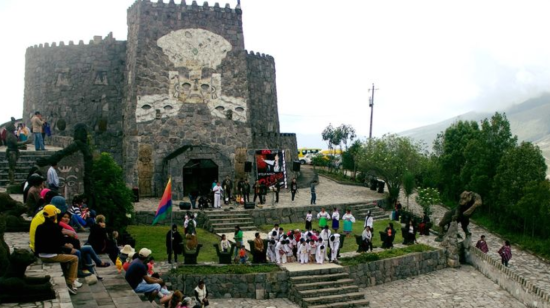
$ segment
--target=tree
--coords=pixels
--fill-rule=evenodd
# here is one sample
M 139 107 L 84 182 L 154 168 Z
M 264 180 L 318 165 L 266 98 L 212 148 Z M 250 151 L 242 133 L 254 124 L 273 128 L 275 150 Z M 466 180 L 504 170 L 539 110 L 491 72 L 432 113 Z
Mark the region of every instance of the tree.
M 340 145 L 342 136 L 342 132 L 339 130 L 334 128 L 330 122 L 329 125 L 323 130 L 322 135 L 323 140 L 327 142 L 328 148 L 330 150 L 332 150 L 333 154 L 333 158 L 334 156 L 334 146 L 336 146 Z M 329 170 L 331 170 L 333 164 L 329 164 Z
M 467 153 L 463 150 L 467 148 L 468 144 L 479 138 L 479 127 L 477 123 L 473 121 L 460 121 L 447 128 L 443 133 L 439 134 L 434 144 L 434 149 L 439 156 L 438 161 L 440 164 L 440 170 L 441 180 L 444 184 L 443 193 L 447 199 L 454 200 L 458 199 L 465 186 L 462 181 L 461 172 L 468 158 Z
M 550 216 L 550 181 L 545 180 L 540 182 L 533 181 L 528 183 L 524 188 L 524 194 L 517 204 L 515 212 L 523 221 L 523 231 L 526 235 L 528 224 L 531 228 L 531 235 L 533 238 L 537 232 L 544 238 L 547 238 L 550 233 L 550 227 L 548 223 Z M 539 223 L 540 228 L 536 229 L 535 226 L 535 222 Z
M 355 138 L 357 137 L 356 134 L 355 130 L 351 125 L 341 124 L 337 129 L 340 138 L 341 144 L 343 143 L 345 147 L 345 151 L 348 151 L 348 143 L 352 143 Z
M 407 208 L 409 208 L 409 198 L 412 193 L 413 193 L 415 185 L 415 177 L 413 173 L 409 172 L 407 172 L 403 177 L 403 183 L 402 183 L 405 194 L 407 198 Z
M 503 156 L 500 162 L 493 184 L 493 199 L 500 208 L 498 212 L 495 211 L 494 216 L 498 218 L 501 222 L 507 222 L 511 223 L 513 220 L 511 215 L 518 214 L 523 210 L 516 205 L 524 195 L 525 187 L 531 182 L 541 182 L 545 180 L 547 167 L 541 151 L 539 147 L 529 142 L 522 142 L 519 146 L 507 151 Z
M 484 119 L 481 123 L 481 129 L 478 138 L 471 139 L 468 143 L 464 151 L 465 163 L 461 170 L 460 177 L 465 190 L 475 191 L 482 196 L 485 205 L 482 210 L 491 214 L 492 209 L 491 194 L 493 180 L 496 174 L 499 163 L 504 153 L 516 146 L 518 137 L 512 136 L 510 125 L 505 114 L 496 113 L 490 120 Z
M 363 145 L 359 140 L 355 140 L 349 148 L 343 153 L 342 158 L 342 164 L 344 169 L 353 171 L 353 178 L 356 178 L 357 166 L 357 161 L 363 150 Z
M 373 171 L 377 176 L 385 181 L 389 192 L 389 201 L 393 203 L 398 197 L 403 177 L 407 172 L 416 173 L 418 169 L 418 163 L 422 154 L 420 144 L 412 142 L 410 138 L 398 136 L 393 134 L 387 134 L 380 138 L 375 138 L 368 140 L 363 154 L 359 163 L 361 171 L 367 174 Z
M 96 202 L 95 209 L 98 214 L 102 214 L 106 216 L 109 227 L 121 233 L 125 230 L 130 221 L 133 210 L 132 202 L 133 198 L 132 191 L 126 185 L 123 179 L 123 173 L 122 168 L 118 166 L 110 154 L 106 153 L 102 153 L 99 157 L 94 159 L 93 177 L 95 188 L 95 197 Z

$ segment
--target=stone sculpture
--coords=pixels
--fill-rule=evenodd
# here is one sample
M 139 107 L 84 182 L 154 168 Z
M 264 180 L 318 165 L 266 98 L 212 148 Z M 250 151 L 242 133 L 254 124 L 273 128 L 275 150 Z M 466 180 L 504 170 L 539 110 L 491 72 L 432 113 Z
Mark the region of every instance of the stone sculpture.
M 138 158 L 139 162 L 138 165 L 138 169 L 139 185 L 140 195 L 145 196 L 152 196 L 152 181 L 151 181 L 153 173 L 153 159 L 152 155 L 153 149 L 151 145 L 147 144 L 140 144 L 138 154 Z
M 27 232 L 30 228 L 30 221 L 27 221 L 22 218 L 21 215 L 26 212 L 26 207 L 22 203 L 15 200 L 7 193 L 0 193 L 0 213 L 2 214 L 4 222 L 6 226 L 5 231 L 10 232 Z M 2 235 L 4 231 L 3 229 Z
M 88 206 L 93 207 L 95 200 L 94 188 L 92 179 L 93 163 L 93 159 L 92 152 L 89 145 L 87 128 L 85 124 L 77 124 L 75 126 L 74 137 L 73 135 L 74 141 L 64 149 L 56 152 L 52 155 L 46 158 L 39 159 L 36 164 L 40 167 L 51 165 L 55 162 L 56 163 L 78 151 L 82 153 L 84 161 L 84 174 L 83 178 L 84 188 L 84 193 L 88 198 Z
M 460 267 L 459 257 L 460 253 L 460 248 L 457 237 L 458 233 L 458 225 L 457 221 L 453 220 L 450 224 L 448 230 L 444 236 L 442 241 L 441 246 L 445 248 L 445 250 L 447 261 L 447 265 L 450 267 Z
M 0 303 L 10 303 L 19 302 L 17 303 L 42 301 L 56 298 L 55 292 L 50 282 L 50 276 L 40 277 L 26 277 L 25 272 L 28 266 L 37 260 L 35 256 L 29 251 L 16 249 L 10 256 L 9 248 L 4 239 L 4 234 L 6 227 L 6 218 L 0 215 Z
M 460 223 L 465 234 L 468 236 L 471 234 L 468 229 L 469 219 L 472 214 L 476 208 L 482 205 L 482 199 L 478 193 L 468 191 L 464 191 L 460 197 L 459 206 L 455 209 L 447 211 L 444 215 L 439 224 L 440 230 L 440 236 L 435 240 L 441 241 L 446 231 L 445 231 L 453 221 Z
M 202 246 L 202 244 L 198 244 L 195 250 L 187 250 L 185 244 L 183 248 L 184 264 L 197 264 L 197 258 L 200 250 Z
M 217 255 L 219 259 L 219 264 L 232 264 L 232 257 L 236 246 L 232 242 L 230 251 L 226 252 L 220 251 L 219 244 L 213 244 L 214 247 L 216 251 Z

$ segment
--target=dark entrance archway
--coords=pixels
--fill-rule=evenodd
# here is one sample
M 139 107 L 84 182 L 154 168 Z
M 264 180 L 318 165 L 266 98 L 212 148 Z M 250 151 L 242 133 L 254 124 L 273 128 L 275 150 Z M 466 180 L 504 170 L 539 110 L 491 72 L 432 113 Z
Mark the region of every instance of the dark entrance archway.
M 195 192 L 201 195 L 208 195 L 211 189 L 213 181 L 218 179 L 218 165 L 209 159 L 191 159 L 183 166 L 183 186 L 184 196 L 187 196 L 191 193 Z

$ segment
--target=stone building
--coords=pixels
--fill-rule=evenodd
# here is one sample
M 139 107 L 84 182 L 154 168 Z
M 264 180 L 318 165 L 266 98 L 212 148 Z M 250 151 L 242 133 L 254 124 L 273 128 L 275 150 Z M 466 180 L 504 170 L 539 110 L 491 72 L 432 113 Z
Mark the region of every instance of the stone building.
M 270 55 L 245 51 L 241 7 L 235 7 L 192 3 L 188 4 L 183 0 L 181 4 L 137 0 L 127 11 L 128 41 L 116 41 L 110 33 L 106 38 L 96 37 L 90 42 L 47 44 L 29 47 L 26 54 L 24 118 L 27 122 L 37 109 L 50 121 L 54 134 L 53 143 L 62 144 L 72 133 L 75 123 L 88 124 L 96 149 L 110 153 L 123 168 L 127 185 L 139 188 L 142 196 L 161 195 L 168 178 L 172 177 L 174 198 L 181 198 L 192 190 L 207 190 L 214 179 L 247 177 L 252 182 L 256 177 L 255 152 L 264 148 L 285 151 L 283 166 L 289 178 L 292 161 L 297 159 L 297 147 L 295 134 L 280 133 L 277 100 L 274 59 Z M 245 172 L 245 162 L 252 162 L 252 172 Z

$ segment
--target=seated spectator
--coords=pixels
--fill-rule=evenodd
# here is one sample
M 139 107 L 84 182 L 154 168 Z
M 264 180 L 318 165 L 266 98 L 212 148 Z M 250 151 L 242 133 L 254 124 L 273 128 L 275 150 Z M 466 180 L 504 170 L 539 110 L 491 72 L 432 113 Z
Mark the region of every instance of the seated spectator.
M 220 245 L 220 248 L 222 252 L 229 252 L 231 248 L 231 246 L 230 242 L 226 239 L 226 235 L 224 234 L 222 234 Z
M 197 302 L 194 307 L 195 308 L 199 308 L 208 306 L 209 304 L 208 296 L 208 292 L 204 282 L 204 280 L 200 280 L 197 287 L 194 290 L 194 295 Z
M 99 214 L 96 218 L 97 224 L 93 225 L 90 229 L 90 234 L 88 240 L 86 244 L 91 245 L 96 253 L 100 254 L 107 253 L 112 262 L 116 262 L 116 260 L 119 254 L 119 249 L 116 243 L 116 236 L 113 236 L 113 238 L 109 237 L 108 232 L 106 228 L 105 216 Z M 116 231 L 114 231 L 113 234 L 114 235 Z
M 40 193 L 44 187 L 44 179 L 39 176 L 38 177 L 34 177 L 32 183 L 29 184 L 33 185 L 29 188 L 27 195 L 26 202 L 25 204 L 27 208 L 27 215 L 32 216 L 37 212 L 41 197 L 40 198 Z
M 420 235 L 429 235 L 430 220 L 429 216 L 425 213 L 424 212 L 421 223 L 418 226 L 418 230 Z
M 85 231 L 84 227 L 88 224 L 86 222 L 82 216 L 82 212 L 81 207 L 83 202 L 82 200 L 79 196 L 75 196 L 72 201 L 72 205 L 68 210 L 68 211 L 71 215 L 71 220 L 70 224 L 79 231 Z
M 143 293 L 148 294 L 150 302 L 152 301 L 157 297 L 161 296 L 161 284 L 163 284 L 163 279 L 151 277 L 147 275 L 147 267 L 146 263 L 151 255 L 151 250 L 146 248 L 142 248 L 136 258 L 131 263 L 126 273 L 125 278 L 136 294 L 137 293 Z M 168 303 L 172 296 L 163 296 L 160 301 L 161 304 Z
M 382 248 L 388 249 L 389 248 L 393 248 L 393 243 L 395 236 L 395 230 L 393 227 L 393 223 L 389 223 L 387 228 L 386 228 L 384 232 L 381 232 L 380 231 L 383 242 Z
M 64 243 L 62 228 L 57 223 L 57 216 L 61 211 L 52 205 L 47 205 L 42 212 L 42 214 L 45 218 L 44 222 L 36 228 L 35 245 L 35 251 L 42 260 L 44 262 L 50 262 L 69 263 L 69 268 L 68 273 L 65 274 L 67 285 L 71 294 L 77 294 L 77 288 L 79 288 L 83 285 L 77 281 L 78 265 L 78 257 L 72 254 L 76 252 L 71 248 Z M 64 248 L 69 248 L 71 253 L 71 254 L 66 254 L 62 253 Z
M 372 237 L 372 233 L 369 226 L 366 226 L 362 234 L 362 251 L 366 252 L 370 249 L 371 253 L 373 250 Z

